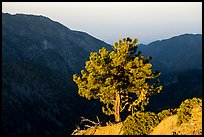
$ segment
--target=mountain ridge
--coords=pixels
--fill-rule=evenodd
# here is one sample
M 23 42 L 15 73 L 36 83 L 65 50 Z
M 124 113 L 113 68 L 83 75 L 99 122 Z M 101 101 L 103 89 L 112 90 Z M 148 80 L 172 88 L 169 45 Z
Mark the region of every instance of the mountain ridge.
M 3 128 L 6 134 L 56 134 L 68 134 L 65 132 L 71 132 L 71 127 L 79 120 L 81 115 L 89 116 L 87 112 L 83 112 L 83 108 L 89 112 L 96 113 L 99 109 L 93 109 L 94 105 L 79 96 L 76 91 L 76 86 L 72 80 L 72 75 L 76 73 L 80 73 L 80 69 L 84 69 L 85 61 L 88 59 L 90 52 L 99 50 L 100 48 L 105 47 L 111 49 L 109 45 L 102 41 L 99 41 L 93 37 L 89 38 L 89 35 L 84 33 L 73 32 L 65 27 L 55 23 L 46 18 L 20 15 L 11 16 L 11 15 L 2 13 L 2 73 L 3 89 L 2 98 L 3 99 L 2 106 L 2 114 Z M 68 126 L 68 131 L 63 130 Z M 15 116 L 11 115 L 15 113 L 17 114 Z M 33 114 L 33 117 L 28 116 Z M 25 112 L 29 109 L 28 113 Z M 44 124 L 43 121 L 47 121 Z M 37 126 L 39 123 L 41 126 Z
M 182 34 L 184 35 L 175 36 L 170 38 L 166 40 L 159 41 L 155 41 L 147 45 L 138 45 L 139 50 L 141 50 L 144 55 L 147 56 L 152 56 L 152 62 L 156 67 L 156 69 L 158 69 L 162 71 L 172 71 L 185 70 L 197 68 L 202 68 L 202 34 Z M 191 62 L 187 61 L 191 59 Z
M 140 45 L 145 46 L 153 44 L 158 42 L 162 42 L 168 40 L 174 39 L 178 37 L 188 36 L 192 36 L 193 34 L 193 36 L 202 35 L 201 33 L 182 33 L 177 35 L 176 35 L 169 37 L 168 37 L 161 39 L 155 40 L 147 44 L 141 43 L 137 44 Z

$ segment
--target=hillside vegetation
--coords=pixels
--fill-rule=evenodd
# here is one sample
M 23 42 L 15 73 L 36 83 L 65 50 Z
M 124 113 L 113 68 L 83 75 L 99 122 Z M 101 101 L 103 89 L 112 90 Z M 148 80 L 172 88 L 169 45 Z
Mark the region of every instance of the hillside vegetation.
M 185 100 L 180 106 L 176 115 L 173 115 L 166 118 L 162 121 L 159 124 L 156 128 L 155 127 L 152 133 L 151 131 L 151 135 L 170 135 L 174 134 L 181 135 L 201 135 L 202 133 L 202 100 L 197 100 L 197 102 L 195 98 L 189 101 L 191 105 L 185 105 L 187 104 L 186 102 L 190 100 Z M 191 110 L 188 110 L 189 109 Z M 184 122 L 181 122 L 182 121 Z
M 128 117 L 124 122 L 122 122 L 115 124 L 109 124 L 105 126 L 99 126 L 91 127 L 85 130 L 80 130 L 76 133 L 73 135 L 120 135 L 124 134 L 129 135 L 140 135 L 144 134 L 155 135 L 201 135 L 202 133 L 202 99 L 196 98 L 192 98 L 194 99 L 187 99 L 183 101 L 179 108 L 172 110 L 174 109 L 163 110 L 163 111 L 156 114 L 152 112 L 141 112 L 137 114 L 140 114 L 140 118 L 138 118 L 139 115 L 137 115 L 136 119 Z M 151 117 L 144 117 L 148 115 Z M 181 121 L 183 122 L 178 122 Z

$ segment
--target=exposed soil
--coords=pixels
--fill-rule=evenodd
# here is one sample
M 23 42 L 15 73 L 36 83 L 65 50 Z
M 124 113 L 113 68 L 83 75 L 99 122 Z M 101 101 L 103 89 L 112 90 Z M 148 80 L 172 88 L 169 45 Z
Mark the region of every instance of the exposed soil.
M 174 115 L 166 118 L 162 121 L 160 123 L 157 127 L 156 126 L 151 134 L 152 135 L 202 135 L 202 104 L 199 104 L 199 105 L 192 109 L 192 117 L 187 123 L 183 123 L 179 126 L 178 127 L 176 123 L 177 121 L 177 115 Z
M 151 135 L 202 135 L 202 103 L 193 108 L 192 111 L 192 116 L 190 120 L 186 123 L 182 123 L 179 127 L 177 124 L 177 115 L 170 116 L 161 121 L 153 130 L 150 134 Z M 85 130 L 81 130 L 75 133 L 74 135 L 122 135 L 123 133 L 122 128 L 123 124 L 121 121 L 120 123 L 114 124 L 109 124 L 106 126 L 97 126 L 91 127 Z
M 123 133 L 124 132 L 120 129 L 122 129 L 122 124 L 123 126 L 122 121 L 121 123 L 115 124 L 110 124 L 106 126 L 97 126 L 89 128 L 86 130 L 81 130 L 75 134 L 73 135 L 122 135 Z

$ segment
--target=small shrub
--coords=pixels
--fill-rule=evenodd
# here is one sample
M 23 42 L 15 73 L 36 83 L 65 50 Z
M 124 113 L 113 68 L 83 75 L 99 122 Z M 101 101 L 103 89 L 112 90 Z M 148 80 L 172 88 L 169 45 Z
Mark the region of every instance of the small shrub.
M 156 114 L 152 112 L 143 112 L 137 111 L 139 112 L 136 112 L 133 116 L 129 115 L 124 122 L 123 129 L 125 135 L 146 135 L 150 133 L 153 129 L 155 127 L 159 124 L 159 119 L 157 115 L 158 114 Z
M 181 125 L 181 124 L 189 121 L 191 117 L 192 113 L 191 115 L 191 111 L 195 105 L 199 105 L 197 104 L 202 103 L 202 99 L 198 98 L 195 98 L 191 99 L 187 99 L 181 103 L 180 107 L 178 109 L 177 117 L 178 115 L 177 125 Z
M 164 110 L 160 112 L 157 114 L 159 118 L 160 122 L 161 121 L 165 118 L 175 114 L 177 113 L 177 109 L 166 109 L 168 110 Z

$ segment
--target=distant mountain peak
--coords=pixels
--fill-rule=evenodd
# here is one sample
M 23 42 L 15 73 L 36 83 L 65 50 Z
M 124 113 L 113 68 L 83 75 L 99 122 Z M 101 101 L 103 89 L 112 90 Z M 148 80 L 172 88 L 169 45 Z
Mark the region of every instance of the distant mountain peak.
M 60 23 L 57 21 L 55 21 L 51 19 L 48 17 L 41 15 L 27 14 L 18 13 L 14 14 L 6 13 L 2 13 L 2 17 L 7 16 L 17 18 L 21 18 L 22 20 L 26 20 L 26 19 L 31 21 L 31 23 L 37 22 L 41 21 L 46 22 L 49 24 L 55 24 L 62 27 L 68 29 L 66 30 L 70 31 L 70 29 L 64 25 Z
M 185 33 L 180 35 L 169 37 L 171 38 L 166 38 L 161 40 L 157 40 L 152 42 L 146 45 L 149 45 L 161 42 L 172 40 L 179 38 L 180 39 L 190 37 L 202 37 L 202 34 L 197 34 L 189 33 Z M 144 45 L 144 44 L 143 43 L 143 45 Z
M 156 68 L 160 70 L 171 71 L 181 71 L 187 69 L 199 69 L 202 64 L 202 34 L 183 34 L 181 35 L 172 37 L 168 39 L 160 40 L 155 41 L 147 45 L 143 46 L 139 46 L 139 48 L 145 56 L 151 56 L 153 57 L 152 61 Z

